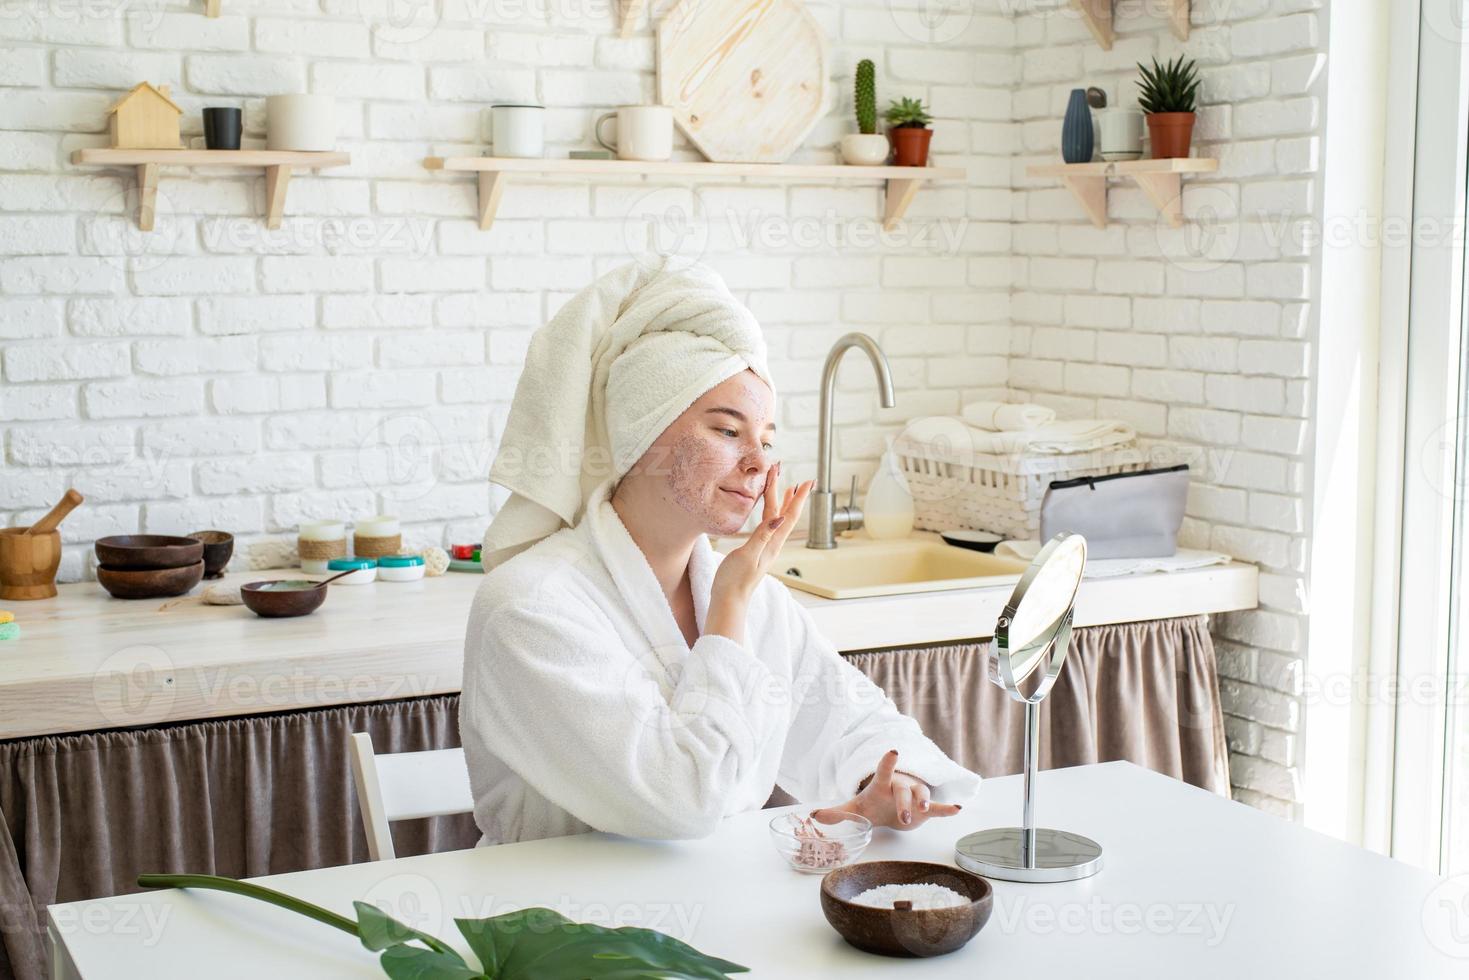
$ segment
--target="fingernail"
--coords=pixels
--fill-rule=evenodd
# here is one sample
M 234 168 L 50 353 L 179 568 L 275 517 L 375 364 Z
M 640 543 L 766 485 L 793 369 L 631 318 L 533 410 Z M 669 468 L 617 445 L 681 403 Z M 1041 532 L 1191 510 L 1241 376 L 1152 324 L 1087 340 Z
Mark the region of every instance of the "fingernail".
M 956 810 L 962 810 L 962 805 L 960 804 L 954 804 Z
M 928 811 L 929 807 L 929 801 L 922 801 L 919 806 L 920 811 L 924 812 Z
M 894 754 L 894 755 L 898 754 L 898 750 L 895 748 L 893 748 L 889 750 L 888 751 L 889 754 Z
M 785 515 L 782 515 L 769 522 L 769 527 L 773 530 L 777 530 L 783 523 L 785 519 Z
M 901 812 L 900 818 L 902 823 L 906 824 L 911 822 L 911 814 L 907 809 Z

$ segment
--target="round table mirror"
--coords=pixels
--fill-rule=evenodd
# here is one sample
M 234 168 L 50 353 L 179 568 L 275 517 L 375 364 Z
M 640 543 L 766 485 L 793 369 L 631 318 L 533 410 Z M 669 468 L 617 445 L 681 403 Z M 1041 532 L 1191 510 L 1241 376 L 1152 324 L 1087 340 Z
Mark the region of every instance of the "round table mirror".
M 1028 882 L 1071 881 L 1094 874 L 1102 867 L 1102 851 L 1096 842 L 1075 833 L 1035 826 L 1036 776 L 1039 759 L 1039 709 L 1065 664 L 1071 634 L 1074 605 L 1086 562 L 1086 541 L 1081 535 L 1060 533 L 1046 543 L 1021 578 L 998 619 L 990 653 L 989 678 L 1025 707 L 1023 826 L 988 829 L 964 836 L 956 845 L 956 863 L 964 869 L 987 877 Z

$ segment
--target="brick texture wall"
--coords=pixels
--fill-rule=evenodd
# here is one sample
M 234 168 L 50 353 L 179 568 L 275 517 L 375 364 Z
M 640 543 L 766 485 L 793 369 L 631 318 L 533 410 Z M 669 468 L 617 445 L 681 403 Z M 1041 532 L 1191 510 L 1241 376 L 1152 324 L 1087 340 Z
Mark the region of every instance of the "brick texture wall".
M 1321 0 L 1194 1 L 1190 41 L 1177 42 L 1151 4 L 1117 1 L 1116 45 L 1103 52 L 1074 12 L 1061 2 L 1032 3 L 1016 17 L 1017 85 L 1014 97 L 1016 136 L 1010 384 L 1016 397 L 1052 405 L 1066 415 L 1125 418 L 1149 440 L 1195 452 L 1194 479 L 1181 543 L 1221 550 L 1261 566 L 1261 609 L 1216 617 L 1214 628 L 1237 798 L 1283 815 L 1297 815 L 1305 623 L 1311 339 L 1318 276 L 1317 254 L 1326 26 Z M 1025 177 L 1026 164 L 1059 159 L 1060 120 L 1071 88 L 1102 87 L 1113 106 L 1135 101 L 1136 63 L 1171 59 L 1181 52 L 1199 60 L 1202 83 L 1194 155 L 1220 159 L 1219 172 L 1184 180 L 1185 228 L 1168 228 L 1138 188 L 1119 181 L 1110 190 L 1108 227 L 1095 229 L 1058 181 Z
M 818 373 L 830 344 L 848 329 L 871 332 L 888 352 L 898 385 L 898 408 L 882 411 L 866 364 L 850 363 L 839 379 L 836 479 L 867 478 L 886 436 L 907 416 L 957 410 L 965 396 L 1006 383 L 1012 20 L 995 0 L 934 42 L 918 15 L 877 2 L 809 3 L 830 39 L 832 105 L 795 160 L 836 163 L 839 136 L 854 129 L 850 89 L 856 59 L 871 56 L 879 65 L 880 99 L 919 95 L 935 107 L 937 162 L 968 165 L 973 179 L 925 187 L 900 228 L 883 233 L 879 184 L 515 177 L 489 233 L 475 227 L 473 180 L 425 171 L 423 156 L 486 151 L 491 102 L 535 99 L 545 104 L 549 155 L 591 145 L 595 117 L 616 105 L 655 100 L 654 43 L 647 24 L 620 40 L 612 2 L 445 0 L 438 4 L 226 0 L 220 19 L 205 19 L 200 3 L 63 4 L 58 0 L 21 0 L 0 17 L 0 411 L 3 427 L 0 523 L 28 523 L 72 484 L 89 500 L 65 525 L 64 580 L 90 576 L 89 542 L 102 534 L 228 528 L 239 536 L 238 562 L 261 567 L 291 560 L 298 521 L 397 512 L 413 545 L 479 539 L 497 498 L 484 480 L 531 332 L 579 288 L 648 244 L 702 258 L 717 268 L 765 325 L 782 395 L 781 449 L 793 478 L 814 473 Z M 346 167 L 293 178 L 283 227 L 265 230 L 260 173 L 163 172 L 155 232 L 139 233 L 132 223 L 131 173 L 71 166 L 72 149 L 106 144 L 104 111 L 118 94 L 142 79 L 170 84 L 189 138 L 200 134 L 202 106 L 243 106 L 247 145 L 264 137 L 264 95 L 301 91 L 335 94 Z
M 702 257 L 719 269 L 765 325 L 782 394 L 781 451 L 794 478 L 813 473 L 818 371 L 832 340 L 852 328 L 871 332 L 887 351 L 897 380 L 898 408 L 881 410 L 865 364 L 844 367 L 837 396 L 836 480 L 867 479 L 885 440 L 910 416 L 956 411 L 966 398 L 1010 393 L 1073 414 L 1125 417 L 1148 438 L 1205 451 L 1183 537 L 1262 565 L 1262 609 L 1216 622 L 1237 795 L 1279 813 L 1295 810 L 1303 637 L 1304 515 L 1314 257 L 1290 221 L 1316 215 L 1324 30 L 1319 0 L 1195 0 L 1193 40 L 1180 46 L 1145 2 L 1118 1 L 1118 44 L 1104 53 L 1061 0 L 983 0 L 938 8 L 914 2 L 807 2 L 829 36 L 834 102 L 795 160 L 830 162 L 851 124 L 851 73 L 858 57 L 878 62 L 879 98 L 920 95 L 935 109 L 937 163 L 966 165 L 970 180 L 923 188 L 900 229 L 882 234 L 877 187 L 757 182 L 516 177 L 488 234 L 475 227 L 473 182 L 423 170 L 423 156 L 485 151 L 491 102 L 536 99 L 545 105 L 549 154 L 592 145 L 591 124 L 602 110 L 654 98 L 653 40 L 646 24 L 622 41 L 609 0 L 258 0 L 226 0 L 222 18 L 206 19 L 199 3 L 19 0 L 0 19 L 0 522 L 28 523 L 72 484 L 89 500 L 65 525 L 64 579 L 89 576 L 89 543 L 101 534 L 227 528 L 238 534 L 237 563 L 263 567 L 291 561 L 298 521 L 399 513 L 410 545 L 478 539 L 498 499 L 484 481 L 529 337 L 578 287 L 648 244 Z M 247 141 L 263 139 L 264 95 L 301 91 L 335 94 L 347 167 L 294 178 L 283 228 L 263 228 L 263 180 L 257 173 L 164 172 L 154 233 L 134 229 L 131 175 L 69 165 L 72 149 L 105 144 L 105 109 L 119 93 L 142 79 L 170 84 L 193 137 L 204 105 L 243 106 Z M 1200 59 L 1205 79 L 1197 152 L 1223 161 L 1218 175 L 1189 181 L 1186 230 L 1163 229 L 1139 191 L 1114 186 L 1107 230 L 1093 229 L 1058 184 L 1024 177 L 1026 163 L 1056 159 L 1066 93 L 1085 83 L 1130 100 L 1133 62 L 1182 50 Z

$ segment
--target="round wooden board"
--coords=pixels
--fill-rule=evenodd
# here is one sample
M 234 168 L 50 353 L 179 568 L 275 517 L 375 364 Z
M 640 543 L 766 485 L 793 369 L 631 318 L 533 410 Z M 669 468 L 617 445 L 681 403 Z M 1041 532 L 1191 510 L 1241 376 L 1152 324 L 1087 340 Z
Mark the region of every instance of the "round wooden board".
M 683 0 L 660 21 L 657 32 L 658 88 L 660 102 L 671 107 L 678 123 L 693 144 L 712 162 L 782 163 L 791 156 L 825 112 L 829 82 L 825 39 L 817 22 L 799 0 Z

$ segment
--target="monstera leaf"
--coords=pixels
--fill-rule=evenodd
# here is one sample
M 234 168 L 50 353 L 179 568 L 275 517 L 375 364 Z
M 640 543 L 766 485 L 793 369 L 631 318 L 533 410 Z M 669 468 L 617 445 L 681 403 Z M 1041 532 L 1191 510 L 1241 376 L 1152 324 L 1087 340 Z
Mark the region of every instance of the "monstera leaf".
M 469 966 L 457 952 L 433 936 L 414 929 L 368 903 L 354 902 L 356 921 L 270 888 L 219 876 L 144 874 L 137 879 L 141 887 L 189 887 L 219 890 L 257 899 L 298 913 L 356 936 L 366 949 L 380 953 L 379 963 L 390 980 L 542 980 L 551 976 L 585 980 L 627 980 L 677 978 L 692 980 L 721 980 L 731 973 L 748 972 L 747 967 L 703 954 L 695 948 L 657 931 L 632 927 L 612 928 L 577 922 L 547 908 L 530 908 L 481 919 L 454 920 L 481 966 Z

